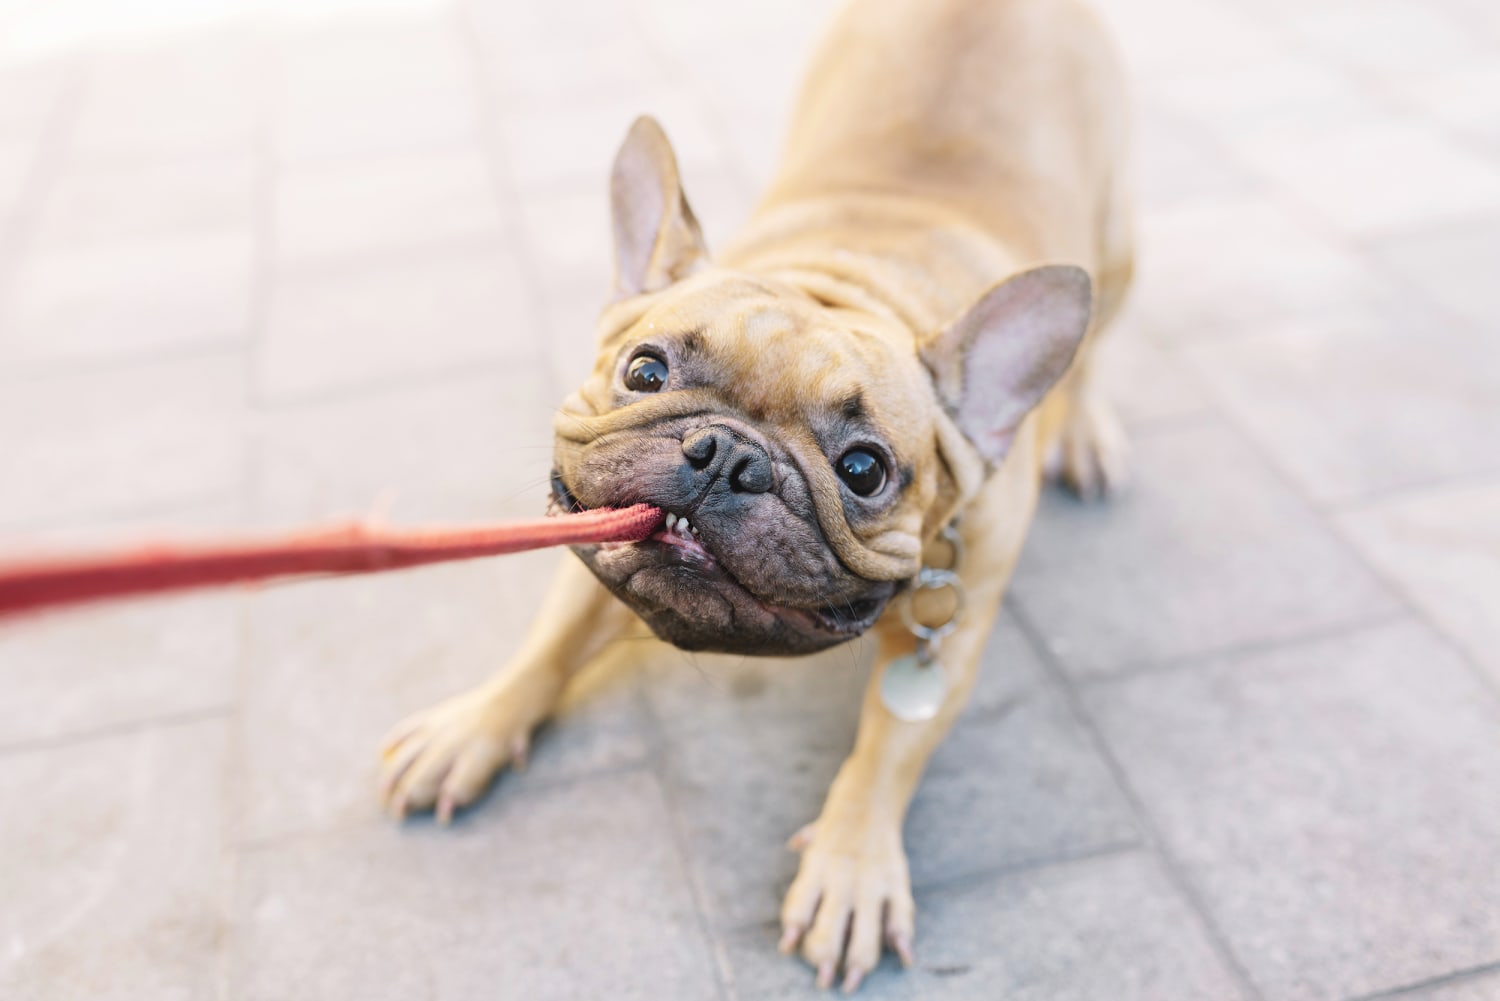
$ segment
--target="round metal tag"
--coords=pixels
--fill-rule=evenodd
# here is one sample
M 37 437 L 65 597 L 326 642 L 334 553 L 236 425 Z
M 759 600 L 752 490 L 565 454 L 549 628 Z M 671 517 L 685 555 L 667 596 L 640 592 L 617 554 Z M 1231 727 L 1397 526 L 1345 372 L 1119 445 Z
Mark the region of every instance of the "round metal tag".
M 881 682 L 880 692 L 883 704 L 892 715 L 906 722 L 919 722 L 932 719 L 941 708 L 946 692 L 946 679 L 941 664 L 934 659 L 924 664 L 915 654 L 898 658 L 886 666 Z

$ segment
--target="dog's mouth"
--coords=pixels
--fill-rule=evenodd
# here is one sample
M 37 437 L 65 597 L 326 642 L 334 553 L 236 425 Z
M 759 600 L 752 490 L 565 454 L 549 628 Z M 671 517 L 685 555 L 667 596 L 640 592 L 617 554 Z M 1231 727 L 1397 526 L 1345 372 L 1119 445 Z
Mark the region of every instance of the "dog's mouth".
M 587 510 L 586 506 L 581 503 L 567 486 L 561 475 L 560 471 L 554 469 L 551 474 L 550 481 L 551 490 L 548 507 L 548 514 L 559 514 L 563 513 L 574 514 Z
M 714 540 L 706 537 L 692 520 L 692 512 L 667 510 L 662 524 L 650 537 L 638 542 L 599 543 L 585 548 L 606 554 L 629 549 L 642 558 L 643 565 L 651 567 L 677 567 L 691 574 L 700 584 L 712 581 L 735 590 L 770 614 L 808 631 L 833 636 L 835 641 L 858 636 L 871 626 L 891 596 L 884 588 L 877 596 L 841 600 L 810 608 L 782 605 L 762 598 L 738 579 L 713 552 Z M 590 509 L 570 489 L 559 471 L 553 470 L 548 513 L 579 513 Z M 592 559 L 587 561 L 599 574 L 599 568 Z M 618 591 L 618 582 L 605 582 Z

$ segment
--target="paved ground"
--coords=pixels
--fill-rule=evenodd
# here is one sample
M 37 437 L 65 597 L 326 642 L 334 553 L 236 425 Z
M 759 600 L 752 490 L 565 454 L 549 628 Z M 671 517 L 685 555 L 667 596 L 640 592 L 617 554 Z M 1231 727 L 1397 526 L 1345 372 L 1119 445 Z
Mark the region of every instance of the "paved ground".
M 1156 1001 L 1477 1001 L 1500 996 L 1500 32 L 1493 0 L 1114 0 L 1109 7 L 1137 73 L 1143 202 L 1143 280 L 1113 352 L 1113 379 L 1139 449 L 1135 492 L 1107 508 L 1047 498 L 976 703 L 935 761 L 908 823 L 919 910 L 918 967 L 876 973 L 868 997 Z M 468 3 L 181 27 L 194 5 L 0 2 L 0 533 L 10 548 L 174 526 L 273 525 L 366 510 L 383 495 L 394 519 L 439 520 L 538 512 L 553 403 L 579 373 L 608 274 L 603 180 L 612 148 L 634 113 L 650 108 L 668 125 L 711 240 L 734 229 L 768 171 L 794 75 L 827 3 Z M 449 831 L 387 822 L 373 805 L 374 743 L 392 720 L 483 677 L 517 642 L 552 556 L 65 615 L 0 632 L 0 993 L 5 998 L 792 998 L 811 994 L 809 972 L 774 953 L 774 915 L 795 863 L 780 841 L 810 817 L 851 736 L 860 651 L 796 665 L 686 657 L 645 641 L 624 644 L 541 742 L 537 761 Z

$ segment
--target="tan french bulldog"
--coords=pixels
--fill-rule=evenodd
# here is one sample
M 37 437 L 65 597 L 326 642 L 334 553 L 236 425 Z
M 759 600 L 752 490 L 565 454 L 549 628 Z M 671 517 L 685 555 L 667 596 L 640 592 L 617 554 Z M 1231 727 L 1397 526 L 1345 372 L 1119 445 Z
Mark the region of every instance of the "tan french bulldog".
M 500 767 L 524 760 L 531 732 L 551 714 L 567 681 L 639 615 L 658 636 L 687 649 L 782 655 L 813 652 L 872 630 L 879 647 L 855 742 L 816 821 L 792 838 L 803 859 L 782 908 L 783 951 L 800 948 L 821 985 L 855 989 L 888 945 L 910 964 L 915 918 L 901 825 L 927 759 L 961 709 L 1033 512 L 1049 451 L 1061 477 L 1084 496 L 1120 486 L 1125 442 L 1089 375 L 1090 334 L 1110 322 L 1131 278 L 1130 208 L 1125 192 L 1123 79 L 1110 43 L 1091 13 L 1074 0 L 853 0 L 837 21 L 810 69 L 779 174 L 735 245 L 712 261 L 685 197 L 669 141 L 651 118 L 636 121 L 618 153 L 611 178 L 616 294 L 601 316 L 597 366 L 557 419 L 553 501 L 565 510 L 648 502 L 670 512 L 667 524 L 644 543 L 580 547 L 561 569 L 524 646 L 491 682 L 401 723 L 385 744 L 381 795 L 394 814 L 434 808 L 441 821 L 480 795 Z M 964 555 L 955 577 L 931 573 L 957 556 L 938 537 L 955 524 Z

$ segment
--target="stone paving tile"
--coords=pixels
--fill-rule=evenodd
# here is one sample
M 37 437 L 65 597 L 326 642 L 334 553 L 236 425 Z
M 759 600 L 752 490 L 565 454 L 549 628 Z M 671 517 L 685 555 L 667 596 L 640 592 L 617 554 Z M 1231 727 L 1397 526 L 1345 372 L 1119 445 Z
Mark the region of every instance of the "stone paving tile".
M 73 165 L 53 177 L 36 222 L 32 245 L 39 248 L 97 246 L 190 233 L 212 233 L 227 230 L 247 232 L 253 227 L 257 176 L 253 159 L 244 155 L 213 155 L 201 157 Z
M 296 267 L 394 251 L 413 253 L 461 241 L 494 240 L 502 236 L 502 216 L 493 192 L 489 163 L 475 150 L 438 150 L 375 157 L 321 161 L 280 172 L 275 195 L 275 250 L 279 266 Z
M 684 182 L 689 192 L 690 202 L 698 219 L 711 254 L 719 254 L 728 247 L 750 219 L 761 185 L 747 183 L 744 171 L 730 168 L 718 171 L 700 170 L 684 174 Z
M 1370 93 L 1339 69 L 1304 55 L 1288 55 L 1269 61 L 1238 65 L 1217 65 L 1192 73 L 1145 81 L 1143 87 L 1150 100 L 1172 110 L 1227 145 L 1247 133 L 1274 128 L 1285 134 L 1388 122 L 1389 114 Z
M 1143 330 L 1144 322 L 1128 305 L 1120 319 L 1099 340 L 1093 368 L 1108 399 L 1116 406 L 1122 420 L 1129 426 L 1201 416 L 1211 411 L 1213 406 L 1198 377 L 1183 360 L 1176 349 L 1159 344 Z
M 1131 166 L 1138 204 L 1153 208 L 1193 202 L 1235 200 L 1254 196 L 1259 182 L 1215 146 L 1213 137 L 1175 113 L 1161 111 L 1152 101 L 1141 108 L 1134 134 L 1134 159 Z
M 1444 633 L 1458 643 L 1475 662 L 1485 667 L 1500 686 L 1500 513 L 1500 484 L 1492 482 L 1423 492 L 1347 512 L 1339 517 L 1337 524 L 1373 567 L 1396 583 Z
M 481 104 L 469 90 L 437 90 L 397 95 L 375 99 L 305 98 L 297 94 L 285 98 L 283 111 L 277 119 L 272 138 L 275 155 L 281 163 L 296 163 L 325 158 L 357 157 L 421 149 L 448 148 L 470 148 L 480 140 Z
M 1323 0 L 1315 4 L 1280 1 L 1269 4 L 1271 18 L 1297 38 L 1308 56 L 1364 72 L 1386 75 L 1483 61 L 1492 51 L 1458 20 L 1431 4 L 1407 0 Z
M 564 393 L 576 387 L 594 367 L 597 315 L 610 298 L 614 268 L 611 246 L 608 183 L 609 161 L 600 161 L 593 180 L 523 199 L 519 208 L 520 229 L 543 302 L 548 357 L 554 382 Z
M 1234 1001 L 1246 996 L 1218 958 L 1194 916 L 1148 856 L 1129 853 L 1013 874 L 918 896 L 915 966 L 905 972 L 888 956 L 857 996 L 872 999 L 925 998 L 1025 1001 L 1160 1001 L 1171 998 Z M 775 928 L 760 926 L 729 935 L 726 944 L 736 997 L 744 1001 L 828 997 L 813 987 L 812 971 L 798 960 L 775 953 Z
M 829 783 L 851 748 L 868 666 L 868 648 L 838 649 L 801 662 L 686 655 L 663 649 L 652 661 L 643 689 L 664 732 L 663 766 L 712 920 L 722 928 L 773 919 L 779 912 L 780 897 L 795 874 L 797 857 L 783 847 L 787 837 L 817 816 Z M 1127 842 L 1137 837 L 1127 806 L 1055 694 L 1044 683 L 1034 655 L 1013 625 L 1005 622 L 991 639 L 979 687 L 963 718 L 934 757 L 909 814 L 905 835 L 915 887 L 1005 866 Z
M 0 793 L 10 805 L 0 833 L 0 942 L 0 995 L 20 1001 L 55 1001 L 150 998 L 188 999 L 214 997 L 227 926 L 222 895 L 229 870 L 221 819 L 222 774 L 226 759 L 226 726 L 220 718 L 0 756 Z
M 465 42 L 453 18 L 440 11 L 425 11 L 414 6 L 410 12 L 390 10 L 353 18 L 315 22 L 302 30 L 288 29 L 277 40 L 279 81 L 290 95 L 309 100 L 325 97 L 375 99 L 437 89 L 456 91 L 471 87 L 474 82 L 464 49 Z
M 121 369 L 16 381 L 8 378 L 0 395 L 0 451 L 11 470 L 24 470 L 24 475 L 7 475 L 0 497 L 0 527 L 16 529 L 77 522 L 233 497 L 244 483 L 245 432 L 243 427 L 244 361 L 240 354 L 227 353 Z
M 1084 699 L 1173 855 L 1202 895 L 1217 925 L 1267 1001 L 1353 997 L 1500 960 L 1500 870 L 1493 865 L 1493 847 L 1500 836 L 1500 798 L 1475 794 L 1500 782 L 1500 751 L 1494 739 L 1500 715 L 1494 696 L 1443 643 L 1415 624 L 1399 623 L 1314 642 L 1088 688 Z
M 1042 505 L 1016 575 L 1015 597 L 1067 672 L 1076 677 L 1106 675 L 1131 667 L 1221 650 L 1243 644 L 1280 641 L 1393 613 L 1396 602 L 1295 494 L 1285 489 L 1237 436 L 1214 421 L 1197 426 L 1157 430 L 1134 439 L 1134 476 L 1129 492 L 1104 504 L 1084 504 L 1053 491 Z
M 580 16 L 578 4 L 517 5 L 506 0 L 473 0 L 463 8 L 485 57 L 483 68 L 501 100 L 577 100 L 640 87 L 644 81 L 662 85 L 668 81 L 661 62 L 637 29 L 631 4 L 592 4 L 586 16 Z
M 1253 10 L 1241 10 L 1224 3 L 1203 3 L 1192 0 L 1101 0 L 1091 5 L 1111 29 L 1134 78 L 1146 82 L 1204 72 L 1237 71 L 1278 61 L 1287 55 L 1288 43 L 1267 27 Z M 1214 39 L 1214 45 L 1203 45 L 1204 39 Z
M 655 44 L 685 59 L 705 46 L 753 33 L 781 32 L 789 45 L 808 35 L 815 35 L 826 26 L 839 7 L 839 0 L 769 0 L 754 7 L 730 7 L 721 12 L 687 0 L 645 0 L 637 4 L 638 16 L 643 29 Z
M 1493 42 L 1500 44 L 1500 11 L 1484 0 L 1441 0 L 1442 6 L 1450 9 L 1454 17 L 1473 28 L 1480 36 L 1489 38 Z
M 254 498 L 261 521 L 268 523 L 289 524 L 377 514 L 395 523 L 422 521 L 473 521 L 503 517 L 540 517 L 545 511 L 552 452 L 552 419 L 558 395 L 546 381 L 529 374 L 518 381 L 501 374 L 454 378 L 424 386 L 274 411 L 263 416 L 257 440 Z
M 1379 318 L 1357 315 L 1322 321 L 1295 320 L 1266 327 L 1262 333 L 1191 347 L 1187 353 L 1222 404 L 1306 495 L 1325 504 L 1342 504 L 1433 481 L 1500 472 L 1500 440 L 1492 431 L 1500 422 L 1500 343 L 1491 332 L 1422 311 L 1403 310 Z
M 1256 197 L 1232 201 L 1185 204 L 1143 214 L 1137 283 L 1131 293 L 1132 308 L 1149 333 L 1170 342 L 1195 342 L 1258 328 L 1270 319 L 1389 304 L 1393 296 L 1371 273 L 1366 262 L 1352 250 L 1325 238 L 1272 198 Z
M 1387 264 L 1438 304 L 1493 331 L 1500 326 L 1500 305 L 1488 290 L 1488 281 L 1493 272 L 1493 262 L 1500 258 L 1500 213 L 1473 219 L 1459 225 L 1406 233 L 1371 242 L 1371 249 Z
M 1500 154 L 1500 68 L 1493 64 L 1493 58 L 1488 64 L 1459 68 L 1445 66 L 1435 71 L 1381 78 L 1379 86 L 1416 117 L 1441 124 L 1458 137 L 1480 147 L 1492 156 Z
M 235 899 L 230 994 L 245 1001 L 302 997 L 512 997 L 538 1001 L 581 998 L 711 998 L 717 995 L 713 965 L 666 818 L 662 793 L 650 774 L 630 771 L 504 799 L 496 811 L 445 830 L 426 825 L 405 831 L 383 826 L 258 848 L 243 855 Z
M 824 0 L 795 6 L 783 5 L 777 9 L 747 8 L 736 15 L 715 16 L 712 21 L 689 26 L 688 21 L 702 21 L 702 14 L 688 14 L 679 6 L 665 16 L 647 16 L 644 31 L 690 81 L 692 89 L 727 119 L 772 114 L 786 127 L 804 74 L 838 5 Z
M 469 248 L 421 258 L 369 263 L 336 272 L 284 277 L 277 285 L 257 362 L 257 387 L 262 400 L 316 399 L 320 394 L 394 384 L 418 377 L 460 373 L 475 366 L 540 357 L 539 346 L 523 333 L 537 329 L 515 252 L 502 244 L 492 248 Z
M 36 252 L 28 256 L 16 274 L 0 323 L 6 334 L 6 363 L 38 368 L 113 359 L 163 351 L 229 344 L 246 339 L 250 322 L 253 269 L 253 240 L 249 228 L 233 228 Z
M 374 17 L 284 34 L 277 42 L 276 115 L 271 136 L 274 153 L 282 163 L 327 157 L 345 157 L 449 146 L 471 147 L 479 137 L 480 104 L 475 89 L 476 78 L 462 39 L 449 19 L 415 12 L 404 16 Z
M 13 140 L 36 140 L 41 136 L 72 80 L 68 67 L 60 60 L 31 60 L 15 64 L 0 65 L 0 136 Z
M 0 702 L 0 746 L 212 709 L 226 709 L 234 702 L 233 678 L 239 657 L 241 598 L 232 594 L 106 607 L 80 614 L 54 614 L 29 622 L 9 624 L 0 637 L 0 687 L 6 694 Z
M 546 579 L 559 555 L 539 553 L 411 571 L 387 576 L 294 584 L 272 589 L 257 598 L 250 610 L 240 720 L 238 827 L 242 838 L 253 841 L 304 831 L 328 829 L 380 818 L 375 792 L 379 741 L 398 721 L 441 700 L 474 687 L 501 669 L 518 645 L 542 595 L 537 583 Z M 500 801 L 513 786 L 535 784 L 639 761 L 646 753 L 638 701 L 627 677 L 575 703 L 553 727 L 557 737 L 541 739 L 533 763 L 519 783 L 513 775 L 502 780 Z
M 736 111 L 717 120 L 736 167 L 746 179 L 752 191 L 758 194 L 766 188 L 774 177 L 784 145 L 789 113 L 782 111 L 742 112 Z
M 39 145 L 35 139 L 0 139 L 0 234 L 4 234 L 9 224 L 10 218 L 22 205 L 22 199 L 31 176 Z
M 1493 162 L 1447 140 L 1439 131 L 1422 124 L 1394 123 L 1310 131 L 1297 128 L 1290 134 L 1274 127 L 1239 136 L 1233 144 L 1239 156 L 1257 171 L 1281 185 L 1310 210 L 1350 233 L 1366 235 L 1414 225 L 1463 220 L 1476 212 L 1500 210 L 1500 171 Z
M 522 98 L 508 103 L 500 127 L 506 141 L 511 175 L 523 199 L 541 191 L 584 184 L 606 185 L 614 155 L 635 117 L 651 113 L 665 128 L 683 172 L 722 169 L 726 158 L 705 109 L 691 94 L 664 85 L 660 89 L 635 87 L 568 102 Z
M 265 117 L 264 83 L 267 57 L 260 38 L 246 34 L 224 35 L 202 34 L 186 45 L 166 43 L 108 52 L 90 65 L 71 135 L 71 154 L 88 158 L 126 158 L 192 156 L 212 154 L 252 155 Z

